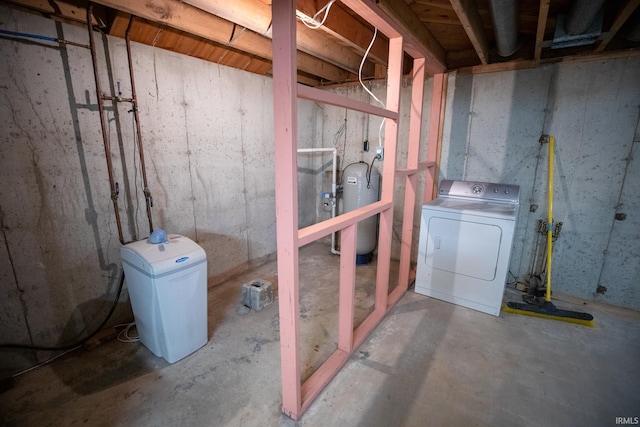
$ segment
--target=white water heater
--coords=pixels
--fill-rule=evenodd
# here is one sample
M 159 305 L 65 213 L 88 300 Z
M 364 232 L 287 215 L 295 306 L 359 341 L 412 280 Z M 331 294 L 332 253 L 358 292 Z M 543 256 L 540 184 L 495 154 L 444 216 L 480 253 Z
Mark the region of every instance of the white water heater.
M 380 174 L 376 168 L 364 162 L 360 162 L 351 164 L 345 168 L 342 179 L 343 193 L 344 213 L 349 212 L 375 202 L 379 200 L 379 196 Z M 367 264 L 371 261 L 374 249 L 376 248 L 377 234 L 377 214 L 358 223 L 357 230 L 356 257 L 356 264 L 360 265 Z

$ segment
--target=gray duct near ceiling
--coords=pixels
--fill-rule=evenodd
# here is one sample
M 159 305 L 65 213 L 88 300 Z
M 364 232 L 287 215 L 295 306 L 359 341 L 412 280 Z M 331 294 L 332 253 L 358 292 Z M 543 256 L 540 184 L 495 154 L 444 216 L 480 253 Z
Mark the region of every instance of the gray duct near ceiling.
M 567 34 L 572 35 L 584 34 L 591 26 L 595 20 L 603 5 L 606 0 L 575 0 L 572 5 L 569 13 L 566 17 L 564 26 Z
M 508 57 L 515 53 L 519 48 L 517 28 L 517 6 L 518 2 L 513 0 L 490 0 L 490 9 L 493 22 L 495 38 L 497 46 L 498 54 L 503 57 Z

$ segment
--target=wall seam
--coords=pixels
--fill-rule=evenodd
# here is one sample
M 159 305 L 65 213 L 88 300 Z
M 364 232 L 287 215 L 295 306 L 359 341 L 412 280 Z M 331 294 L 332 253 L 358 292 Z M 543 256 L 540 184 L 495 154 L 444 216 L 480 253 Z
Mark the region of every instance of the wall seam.
M 187 147 L 187 151 L 186 151 L 188 163 L 189 175 L 189 181 L 191 193 L 192 213 L 193 217 L 194 229 L 194 237 L 196 242 L 199 242 L 198 235 L 197 217 L 196 212 L 195 200 L 194 185 L 194 181 L 191 158 L 192 154 L 190 149 L 189 136 L 189 130 L 187 113 L 187 109 L 188 105 L 185 96 L 185 91 L 183 85 L 182 97 L 184 112 L 185 139 Z
M 467 179 L 467 172 L 470 153 L 471 147 L 471 131 L 473 124 L 474 113 L 475 95 L 476 86 L 475 75 L 472 79 L 472 86 L 470 103 L 469 108 L 469 118 L 467 127 L 466 138 L 465 150 L 464 157 L 464 162 L 462 174 L 462 180 Z
M 22 308 L 22 312 L 24 321 L 28 334 L 30 344 L 33 345 L 33 338 L 31 329 L 29 324 L 27 315 L 28 311 L 27 305 L 23 297 L 25 291 L 21 288 L 19 283 L 16 269 L 11 252 L 8 240 L 6 233 L 6 228 L 4 222 L 4 212 L 0 205 L 0 227 L 11 268 L 16 288 Z
M 552 70 L 549 82 L 549 86 L 547 92 L 547 98 L 545 104 L 544 115 L 542 123 L 541 135 L 548 134 L 548 122 L 552 116 L 553 110 L 555 106 L 555 90 L 557 82 L 558 66 L 552 64 Z M 529 212 L 531 213 L 531 206 L 535 204 L 536 185 L 542 156 L 542 150 L 543 144 L 538 141 L 538 152 L 536 158 L 536 163 L 534 171 L 533 182 L 529 199 Z M 532 215 L 526 215 L 526 224 L 524 230 L 523 243 L 518 272 L 522 272 L 522 263 L 525 258 L 526 244 L 528 238 L 531 222 Z M 532 241 L 533 246 L 529 255 L 529 266 L 533 265 L 532 270 L 526 272 L 529 278 L 540 272 L 532 271 L 536 268 L 537 260 L 533 259 L 536 247 L 539 242 L 534 233 Z
M 630 146 L 628 154 L 625 159 L 625 167 L 619 192 L 614 210 L 614 216 L 612 220 L 606 245 L 603 251 L 603 261 L 601 265 L 600 270 L 596 284 L 596 290 L 600 287 L 606 264 L 607 264 L 608 254 L 612 239 L 616 221 L 615 214 L 622 205 L 621 202 L 630 165 L 633 160 L 633 154 L 636 143 L 638 143 L 640 132 L 640 107 L 637 107 L 637 117 L 635 129 Z M 630 58 L 627 58 L 627 67 L 625 67 L 625 72 L 629 67 Z M 625 79 L 621 79 L 618 81 L 622 81 Z

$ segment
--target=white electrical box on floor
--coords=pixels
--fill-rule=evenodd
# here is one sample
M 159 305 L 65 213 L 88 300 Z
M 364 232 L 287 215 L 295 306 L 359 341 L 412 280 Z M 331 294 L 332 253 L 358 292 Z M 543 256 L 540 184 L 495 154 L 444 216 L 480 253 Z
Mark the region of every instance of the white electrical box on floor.
M 157 356 L 162 357 L 170 363 L 174 363 L 192 353 L 208 342 L 207 321 L 207 267 L 205 251 L 193 241 L 181 235 L 165 235 L 163 231 L 159 243 L 152 243 L 154 235 L 150 238 L 125 245 L 121 250 L 124 271 L 140 341 Z

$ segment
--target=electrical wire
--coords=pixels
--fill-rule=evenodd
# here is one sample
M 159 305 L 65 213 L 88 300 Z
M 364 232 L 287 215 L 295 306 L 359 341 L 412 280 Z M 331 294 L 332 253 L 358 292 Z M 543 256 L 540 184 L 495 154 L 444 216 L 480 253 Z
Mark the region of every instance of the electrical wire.
M 358 78 L 361 85 L 366 92 L 377 102 L 383 107 L 381 108 L 386 108 L 386 105 L 368 88 L 367 88 L 362 79 L 362 70 L 367 58 L 374 43 L 376 39 L 378 30 L 375 26 L 373 36 L 369 45 L 361 61 L 358 71 Z M 379 130 L 379 146 L 382 146 L 382 130 L 386 121 L 382 119 Z
M 517 282 L 517 278 L 510 269 L 509 271 L 508 269 L 508 273 L 513 277 L 513 281 L 507 281 L 506 284 L 508 286 L 515 285 Z
M 12 343 L 0 343 L 0 349 L 5 348 L 16 348 L 34 350 L 50 351 L 67 350 L 74 349 L 80 346 L 93 337 L 104 327 L 114 312 L 120 297 L 124 282 L 125 275 L 123 270 L 121 273 L 120 281 L 116 296 L 108 313 L 104 320 L 102 322 L 90 335 L 71 344 L 62 346 L 39 346 L 26 344 Z
M 140 336 L 133 336 L 129 335 L 129 331 L 136 326 L 136 322 L 132 322 L 130 323 L 122 324 L 114 326 L 115 328 L 120 327 L 126 327 L 121 331 L 120 331 L 117 337 L 118 341 L 126 343 L 140 342 Z
M 324 7 L 317 11 L 315 15 L 311 19 L 305 15 L 299 14 L 297 16 L 301 21 L 304 25 L 311 29 L 318 29 L 323 26 L 328 16 L 330 8 L 336 0 L 331 0 L 331 1 L 324 6 Z M 318 16 L 323 13 L 324 11 L 324 16 L 321 21 L 317 20 Z
M 348 167 L 349 167 L 355 164 L 366 163 L 362 161 L 356 161 L 358 162 L 353 162 L 345 166 L 342 170 L 340 174 L 340 185 L 343 185 L 342 181 L 344 174 Z
M 81 347 L 79 346 L 72 348 L 65 351 L 47 360 L 37 364 L 17 373 L 10 375 L 14 378 L 24 374 L 41 367 L 50 363 L 59 358 L 60 358 L 73 351 Z
M 367 176 L 367 189 L 369 189 L 371 188 L 370 184 L 371 178 L 371 174 L 375 160 L 379 158 L 379 155 L 376 155 L 372 160 L 370 165 L 368 165 L 366 176 Z
M 340 127 L 332 137 L 332 143 L 335 148 L 337 148 L 339 144 L 339 140 L 345 133 L 346 129 L 346 125 L 347 119 L 345 118 L 341 126 Z
M 361 85 L 368 94 L 384 108 L 386 108 L 385 104 L 367 88 L 362 79 L 362 70 L 367 58 L 374 43 L 376 39 L 378 30 L 376 26 L 374 29 L 374 33 L 371 41 L 363 57 L 359 66 L 358 74 L 358 78 Z
M 340 175 L 340 185 L 342 185 L 342 179 L 347 168 L 355 164 L 362 164 L 364 163 L 367 167 L 367 171 L 365 172 L 365 176 L 367 180 L 367 189 L 371 188 L 370 184 L 371 178 L 371 174 L 374 162 L 379 158 L 379 155 L 377 155 L 372 159 L 371 164 L 367 164 L 367 163 L 363 161 L 353 162 L 344 167 Z

